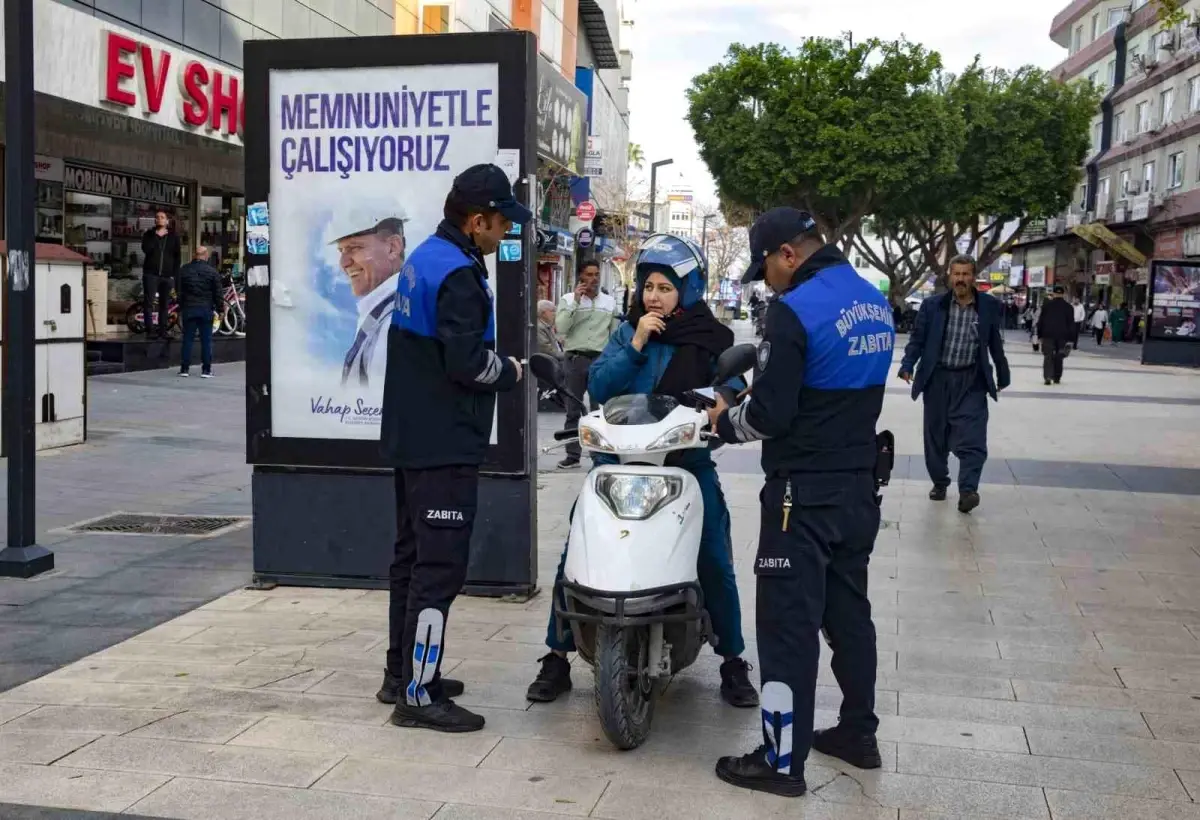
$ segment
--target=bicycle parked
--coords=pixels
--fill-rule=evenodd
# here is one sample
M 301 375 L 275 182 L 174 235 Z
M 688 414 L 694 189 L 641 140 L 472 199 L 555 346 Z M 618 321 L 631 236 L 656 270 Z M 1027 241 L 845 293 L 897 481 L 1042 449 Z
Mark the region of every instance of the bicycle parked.
M 246 328 L 245 293 L 244 283 L 235 282 L 232 276 L 227 274 L 223 276 L 224 296 L 225 305 L 221 315 L 219 325 L 214 329 L 218 335 L 227 336 L 244 336 Z

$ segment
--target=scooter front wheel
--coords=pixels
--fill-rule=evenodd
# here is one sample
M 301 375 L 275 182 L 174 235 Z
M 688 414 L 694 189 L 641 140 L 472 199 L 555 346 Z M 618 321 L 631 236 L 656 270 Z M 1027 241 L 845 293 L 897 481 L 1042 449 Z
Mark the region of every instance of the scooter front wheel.
M 656 701 L 660 690 L 660 681 L 647 676 L 650 638 L 648 628 L 620 628 L 600 625 L 596 630 L 595 649 L 593 666 L 595 678 L 595 698 L 598 716 L 604 733 L 617 748 L 624 750 L 634 749 L 643 744 L 649 735 Z

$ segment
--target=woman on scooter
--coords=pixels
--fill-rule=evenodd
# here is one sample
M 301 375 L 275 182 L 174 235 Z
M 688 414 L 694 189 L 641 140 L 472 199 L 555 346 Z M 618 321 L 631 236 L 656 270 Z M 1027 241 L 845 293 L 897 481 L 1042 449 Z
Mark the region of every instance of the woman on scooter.
M 681 398 L 686 391 L 711 385 L 718 356 L 733 344 L 733 332 L 714 317 L 703 298 L 709 270 L 702 251 L 692 241 L 673 236 L 650 236 L 639 252 L 636 264 L 636 286 L 627 321 L 619 326 L 589 370 L 588 394 L 601 405 L 618 396 L 651 393 Z M 705 505 L 698 565 L 698 578 L 718 643 L 714 651 L 724 659 L 720 669 L 722 699 L 736 707 L 758 706 L 758 694 L 749 677 L 749 665 L 740 657 L 744 650 L 739 597 L 733 566 L 730 518 L 714 463 L 709 450 L 695 449 L 670 454 L 667 464 L 689 470 L 698 480 Z M 565 640 L 558 641 L 556 619 L 552 607 L 546 642 L 551 652 L 541 659 L 541 671 L 526 693 L 529 701 L 550 702 L 571 689 L 570 666 L 566 655 L 575 649 L 569 627 L 564 628 Z M 556 580 L 562 578 L 567 554 L 565 547 Z M 746 387 L 740 379 L 726 386 L 735 391 Z M 597 453 L 595 463 L 613 463 Z

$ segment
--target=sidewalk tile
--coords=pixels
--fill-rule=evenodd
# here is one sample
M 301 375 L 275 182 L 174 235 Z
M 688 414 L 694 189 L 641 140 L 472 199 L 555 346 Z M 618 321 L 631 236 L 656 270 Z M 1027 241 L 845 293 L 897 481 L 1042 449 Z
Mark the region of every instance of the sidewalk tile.
M 251 716 L 193 712 L 182 712 L 143 727 L 127 734 L 128 738 L 143 739 L 143 738 L 216 744 L 227 743 L 238 735 L 258 722 L 259 718 Z
M 0 761 L 47 765 L 92 742 L 102 735 L 96 734 L 9 731 L 0 733 Z
M 1047 728 L 1062 728 L 1085 733 L 1127 735 L 1138 737 L 1151 737 L 1150 732 L 1139 714 L 1126 711 L 1096 709 L 988 699 L 959 698 L 907 693 L 900 698 L 900 712 L 902 716 L 963 720 L 1012 726 Z
M 177 818 L 181 820 L 319 820 L 338 818 L 358 820 L 428 820 L 438 811 L 439 803 L 326 792 L 304 789 L 207 781 L 177 777 L 133 806 L 129 812 L 148 817 Z
M 327 753 L 316 754 L 272 749 L 258 749 L 155 739 L 110 736 L 102 739 L 62 759 L 62 766 L 116 771 L 147 772 L 167 775 L 272 785 L 307 787 L 331 769 L 341 759 L 339 755 Z
M 390 725 L 378 727 L 356 726 L 272 717 L 268 717 L 230 741 L 230 746 L 238 746 L 279 749 L 369 758 L 465 766 L 476 766 L 488 756 L 501 740 L 500 736 L 486 731 L 454 735 L 401 729 Z
M 0 764 L 0 802 L 5 802 L 103 812 L 120 812 L 166 783 L 169 778 L 155 774 L 99 772 L 74 769 L 64 766 L 45 766 L 21 764 Z
M 122 734 L 170 716 L 173 712 L 163 709 L 129 709 L 94 706 L 62 706 L 48 705 L 7 723 L 0 729 L 0 733 L 8 731 L 34 731 L 113 735 Z
M 973 750 L 960 750 L 900 743 L 897 762 L 899 772 L 967 780 L 1064 789 L 1158 799 L 1188 800 L 1188 795 L 1170 768 L 1153 768 L 1035 756 L 1024 754 L 1010 754 Z
M 1200 806 L 1189 802 L 1163 801 L 1090 794 L 1082 792 L 1046 789 L 1046 797 L 1054 820 L 1141 820 L 1200 820 Z
M 1106 736 L 1047 729 L 1029 728 L 1026 732 L 1032 754 L 1068 758 L 1200 771 L 1200 744 L 1117 736 Z
M 415 799 L 534 810 L 584 817 L 590 814 L 609 782 L 599 778 L 561 778 L 473 768 L 354 758 L 347 758 L 314 785 L 314 789 Z

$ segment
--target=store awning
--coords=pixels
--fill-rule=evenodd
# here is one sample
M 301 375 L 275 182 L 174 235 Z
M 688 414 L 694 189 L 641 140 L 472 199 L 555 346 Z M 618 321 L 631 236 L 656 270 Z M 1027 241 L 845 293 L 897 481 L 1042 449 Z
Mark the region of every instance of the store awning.
M 595 58 L 597 69 L 615 69 L 620 68 L 619 56 L 610 34 L 604 11 L 596 0 L 580 0 L 578 7 L 579 11 L 579 18 Z
M 1087 224 L 1081 224 L 1072 228 L 1073 232 L 1091 244 L 1108 252 L 1113 256 L 1121 258 L 1130 263 L 1135 267 L 1144 267 L 1147 262 L 1145 255 L 1140 252 L 1129 242 L 1119 237 L 1101 223 L 1095 222 Z

